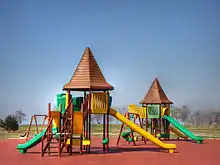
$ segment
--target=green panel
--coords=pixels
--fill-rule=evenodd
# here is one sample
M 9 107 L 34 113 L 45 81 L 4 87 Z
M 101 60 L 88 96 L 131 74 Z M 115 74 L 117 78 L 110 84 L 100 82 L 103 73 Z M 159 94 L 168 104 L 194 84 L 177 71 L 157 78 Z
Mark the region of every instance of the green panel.
M 61 103 L 62 105 L 62 113 L 66 112 L 65 111 L 66 101 L 66 96 L 63 92 L 62 94 L 57 94 L 57 111 L 59 111 L 60 105 Z
M 148 118 L 160 118 L 160 105 L 148 105 L 147 108 L 147 112 Z
M 197 141 L 199 143 L 203 143 L 201 142 L 205 139 L 203 137 L 194 135 L 193 133 L 180 124 L 180 123 L 170 116 L 167 116 L 165 114 L 163 118 L 167 120 L 175 127 L 183 133 L 193 140 Z
M 166 133 L 162 133 L 158 136 L 161 138 L 170 138 L 170 134 Z
M 74 97 L 72 98 L 74 111 L 80 111 L 81 109 L 81 105 L 83 102 L 83 97 Z

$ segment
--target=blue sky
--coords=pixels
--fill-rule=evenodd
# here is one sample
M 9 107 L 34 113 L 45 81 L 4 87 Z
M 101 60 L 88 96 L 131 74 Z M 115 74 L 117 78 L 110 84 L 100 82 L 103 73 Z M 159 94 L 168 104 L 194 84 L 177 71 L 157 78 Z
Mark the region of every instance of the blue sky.
M 159 1 L 138 0 L 134 1 L 105 1 L 97 0 L 67 1 L 63 2 L 55 0 L 41 1 L 11 1 L 1 0 L 0 5 L 0 73 L 1 77 L 0 86 L 0 117 L 10 112 L 21 109 L 29 115 L 38 113 L 45 114 L 47 110 L 47 102 L 55 104 L 56 94 L 62 92 L 63 85 L 69 81 L 77 65 L 86 46 L 90 46 L 93 53 L 106 79 L 116 88 L 112 93 L 114 106 L 126 106 L 130 103 L 137 104 L 143 98 L 155 77 L 157 77 L 168 96 L 176 105 L 188 104 L 194 109 L 220 107 L 219 99 L 220 87 L 220 76 L 219 72 L 220 54 L 220 1 L 214 0 L 193 0 L 177 1 L 173 0 Z

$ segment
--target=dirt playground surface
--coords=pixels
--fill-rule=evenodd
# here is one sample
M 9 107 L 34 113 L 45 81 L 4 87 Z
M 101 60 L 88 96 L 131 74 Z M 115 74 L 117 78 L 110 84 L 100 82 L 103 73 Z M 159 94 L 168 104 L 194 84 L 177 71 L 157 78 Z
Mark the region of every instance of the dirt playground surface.
M 23 143 L 23 140 L 0 140 L 0 149 L 1 153 L 0 158 L 0 164 L 3 165 L 66 165 L 70 164 L 87 165 L 128 165 L 190 165 L 220 165 L 220 140 L 205 140 L 204 144 L 198 144 L 190 142 L 184 141 L 170 141 L 165 143 L 173 143 L 177 144 L 178 149 L 172 154 L 170 154 L 165 151 L 160 149 L 148 141 L 146 146 L 143 142 L 137 142 L 137 146 L 133 147 L 133 144 L 128 144 L 122 140 L 119 147 L 115 146 L 116 139 L 110 139 L 111 146 L 110 153 L 103 154 L 101 150 L 102 145 L 100 143 L 101 139 L 97 138 L 93 138 L 91 152 L 90 154 L 79 155 L 78 152 L 69 157 L 66 153 L 62 158 L 58 157 L 56 153 L 49 157 L 47 154 L 43 157 L 40 156 L 40 144 L 31 149 L 25 154 L 20 154 L 16 149 L 17 143 Z

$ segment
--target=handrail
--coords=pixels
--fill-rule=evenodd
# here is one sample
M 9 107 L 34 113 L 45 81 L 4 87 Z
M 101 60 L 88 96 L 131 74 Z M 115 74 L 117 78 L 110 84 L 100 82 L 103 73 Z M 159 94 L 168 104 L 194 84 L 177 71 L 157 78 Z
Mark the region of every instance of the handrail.
M 50 128 L 53 120 L 51 117 L 51 119 L 47 119 L 50 120 L 48 124 L 48 126 L 44 133 L 44 134 L 41 139 L 41 148 L 42 146 L 41 151 L 41 156 L 43 156 L 45 151 L 46 146 L 44 149 L 44 139 Z M 48 137 L 46 147 L 48 145 L 49 141 L 49 137 Z M 49 134 L 47 135 L 49 136 Z
M 60 128 L 59 144 L 59 154 L 61 157 L 61 153 L 63 149 L 66 145 L 66 142 L 71 134 L 72 130 L 72 126 L 71 123 L 73 119 L 72 120 L 73 114 L 71 113 L 72 111 L 72 109 L 70 111 L 70 107 L 71 109 L 72 107 L 73 102 L 72 104 L 72 98 L 69 102 L 69 103 L 63 115 L 62 115 L 64 122 L 61 129 Z M 63 134 L 64 132 L 64 136 L 62 141 L 61 142 L 61 137 Z
M 42 140 L 43 140 L 45 136 L 48 131 L 48 130 L 50 127 L 52 123 L 53 119 L 48 119 L 50 120 L 47 128 L 45 131 L 44 135 L 42 136 Z

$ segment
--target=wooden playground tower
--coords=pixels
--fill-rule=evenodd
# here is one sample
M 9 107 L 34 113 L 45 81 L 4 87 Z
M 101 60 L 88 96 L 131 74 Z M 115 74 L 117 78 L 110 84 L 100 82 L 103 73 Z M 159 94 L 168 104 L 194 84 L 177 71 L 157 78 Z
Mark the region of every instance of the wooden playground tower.
M 108 151 L 109 149 L 109 109 L 110 100 L 109 91 L 115 89 L 105 79 L 91 51 L 89 47 L 87 47 L 84 52 L 80 62 L 77 67 L 71 79 L 63 88 L 66 92 L 66 105 L 64 110 L 62 109 L 63 105 L 59 105 L 59 111 L 51 111 L 51 103 L 48 104 L 48 126 L 43 135 L 41 144 L 42 148 L 41 152 L 41 156 L 44 156 L 45 153 L 51 154 L 54 147 L 56 149 L 60 157 L 65 151 L 64 148 L 72 156 L 73 145 L 74 141 L 78 140 L 80 148 L 80 153 L 86 152 L 90 152 L 91 130 L 91 114 L 103 114 L 103 151 Z M 73 99 L 71 99 L 71 95 L 75 91 L 80 91 L 84 93 L 84 99 L 80 111 L 74 111 Z M 57 130 L 54 130 L 52 127 L 54 120 L 57 126 Z M 89 143 L 84 145 L 82 144 L 86 138 Z M 105 104 L 100 104 L 99 100 L 103 101 L 104 99 Z M 58 132 L 55 135 L 54 131 Z
M 149 89 L 143 100 L 140 101 L 141 107 L 139 107 L 131 103 L 128 107 L 128 112 L 125 113 L 125 116 L 130 119 L 129 115 L 134 115 L 134 121 L 137 117 L 139 120 L 139 124 L 141 128 L 146 128 L 144 129 L 148 132 L 150 128 L 150 133 L 156 137 L 160 139 L 168 140 L 170 137 L 170 131 L 172 128 L 169 122 L 163 119 L 163 115 L 170 115 L 170 105 L 174 103 L 173 102 L 169 100 L 161 86 L 157 78 L 156 77 Z M 122 133 L 124 126 L 122 123 L 117 142 L 117 146 L 119 143 L 121 135 L 125 140 L 127 136 L 128 137 L 130 138 L 129 142 L 133 142 L 133 145 L 135 145 L 135 141 L 134 137 L 133 132 L 132 130 L 127 132 Z M 146 145 L 146 139 L 142 137 L 141 141 L 143 141 Z
M 158 134 L 159 136 L 159 138 L 168 139 L 170 138 L 170 131 L 169 127 L 170 123 L 166 120 L 163 119 L 163 115 L 166 114 L 166 115 L 170 115 L 170 105 L 174 103 L 173 102 L 169 100 L 161 86 L 157 78 L 156 77 L 149 89 L 143 100 L 140 101 L 140 105 L 141 103 L 143 107 L 146 107 L 147 112 L 147 117 L 151 122 L 150 126 L 151 125 L 150 129 L 152 135 L 153 133 L 156 138 Z

